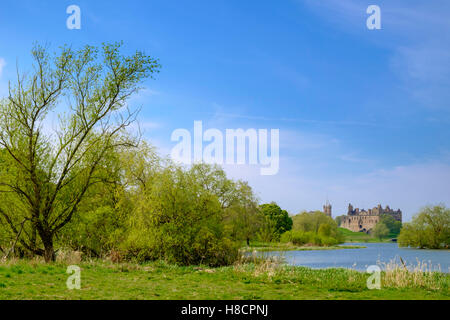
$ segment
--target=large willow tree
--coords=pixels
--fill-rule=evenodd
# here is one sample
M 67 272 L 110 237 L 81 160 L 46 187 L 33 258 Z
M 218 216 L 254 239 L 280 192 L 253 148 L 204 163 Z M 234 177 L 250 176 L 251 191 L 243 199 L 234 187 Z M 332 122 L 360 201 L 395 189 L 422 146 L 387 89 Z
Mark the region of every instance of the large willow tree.
M 63 47 L 58 53 L 50 54 L 46 48 L 36 45 L 32 51 L 33 65 L 31 72 L 17 75 L 17 82 L 9 85 L 9 95 L 0 101 L 0 222 L 11 237 L 12 241 L 33 254 L 42 255 L 47 262 L 55 259 L 54 239 L 60 230 L 71 220 L 88 189 L 106 178 L 101 169 L 107 162 L 108 154 L 121 147 L 134 145 L 135 141 L 123 132 L 135 119 L 137 110 L 130 110 L 126 101 L 138 91 L 142 81 L 153 76 L 160 69 L 157 61 L 139 51 L 129 56 L 122 55 L 119 44 L 104 44 L 101 48 L 87 46 L 79 50 Z

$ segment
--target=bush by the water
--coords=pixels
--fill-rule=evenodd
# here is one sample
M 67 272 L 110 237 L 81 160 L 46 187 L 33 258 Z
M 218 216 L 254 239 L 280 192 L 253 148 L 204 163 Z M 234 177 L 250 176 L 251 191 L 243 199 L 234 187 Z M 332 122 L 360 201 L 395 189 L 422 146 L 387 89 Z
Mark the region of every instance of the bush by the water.
M 303 212 L 293 217 L 293 230 L 282 233 L 280 240 L 282 242 L 289 242 L 293 244 L 301 246 L 302 245 L 331 246 L 344 242 L 343 236 L 339 231 L 336 222 L 330 217 L 321 212 L 317 211 L 315 212 Z
M 445 207 L 444 205 L 439 205 L 437 206 L 428 206 L 424 208 L 416 215 L 415 215 L 410 223 L 405 223 L 402 228 L 399 235 L 398 240 L 399 245 L 405 247 L 430 248 L 430 249 L 449 248 L 450 246 L 450 209 Z
M 157 173 L 153 179 L 153 183 L 146 187 L 136 205 L 135 212 L 131 219 L 131 227 L 127 239 L 121 246 L 122 250 L 131 257 L 137 257 L 139 261 L 148 260 L 164 260 L 170 263 L 177 263 L 185 265 L 197 264 L 206 264 L 216 266 L 229 264 L 235 261 L 238 255 L 238 245 L 225 233 L 223 220 L 223 212 L 218 196 L 202 185 L 201 181 L 194 170 L 185 171 L 178 167 L 169 167 Z
M 261 212 L 264 217 L 264 225 L 259 234 L 261 240 L 269 242 L 274 241 L 279 241 L 281 234 L 292 229 L 293 222 L 291 218 L 286 210 L 283 210 L 274 202 L 267 204 L 262 204 L 259 208 Z
M 321 234 L 318 234 L 311 231 L 307 232 L 296 230 L 291 230 L 281 235 L 280 241 L 286 243 L 291 243 L 298 246 L 307 245 L 326 246 L 330 246 L 335 245 L 341 242 L 335 238 Z

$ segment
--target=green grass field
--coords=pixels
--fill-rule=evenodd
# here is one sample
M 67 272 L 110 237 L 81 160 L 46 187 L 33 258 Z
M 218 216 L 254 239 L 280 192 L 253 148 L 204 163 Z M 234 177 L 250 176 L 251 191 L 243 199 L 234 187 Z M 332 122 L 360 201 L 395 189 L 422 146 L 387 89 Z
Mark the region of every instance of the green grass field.
M 369 275 L 352 270 L 338 269 L 315 270 L 303 267 L 289 267 L 265 262 L 260 264 L 238 264 L 233 266 L 217 268 L 199 267 L 179 267 L 157 262 L 143 265 L 133 264 L 113 264 L 109 262 L 99 262 L 81 263 L 81 290 L 67 290 L 66 281 L 69 276 L 66 272 L 66 265 L 60 263 L 48 264 L 25 261 L 17 261 L 0 264 L 0 299 L 444 299 L 449 300 L 449 275 L 437 273 L 430 276 L 419 284 L 413 284 L 408 288 L 394 288 L 391 280 L 385 283 L 382 279 L 382 290 L 369 290 L 365 284 Z
M 391 238 L 395 238 L 398 236 L 394 235 L 390 235 L 390 236 L 386 238 L 381 240 L 363 232 L 354 232 L 344 228 L 339 228 L 339 230 L 345 237 L 345 242 L 391 242 L 390 240 Z

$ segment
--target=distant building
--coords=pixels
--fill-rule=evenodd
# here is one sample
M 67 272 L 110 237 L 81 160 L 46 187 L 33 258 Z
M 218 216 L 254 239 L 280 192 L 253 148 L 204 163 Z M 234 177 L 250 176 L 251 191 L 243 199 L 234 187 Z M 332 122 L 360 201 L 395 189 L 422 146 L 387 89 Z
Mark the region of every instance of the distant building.
M 323 212 L 330 217 L 332 217 L 332 208 L 331 204 L 327 201 L 325 205 L 323 207 Z
M 364 209 L 360 210 L 359 208 L 354 209 L 352 205 L 349 203 L 347 215 L 342 218 L 340 226 L 349 230 L 356 232 L 362 232 L 369 233 L 375 226 L 380 220 L 383 215 L 389 215 L 398 221 L 402 222 L 402 213 L 400 209 L 395 211 L 388 206 L 384 208 L 379 204 L 378 206 L 371 209 L 366 210 Z

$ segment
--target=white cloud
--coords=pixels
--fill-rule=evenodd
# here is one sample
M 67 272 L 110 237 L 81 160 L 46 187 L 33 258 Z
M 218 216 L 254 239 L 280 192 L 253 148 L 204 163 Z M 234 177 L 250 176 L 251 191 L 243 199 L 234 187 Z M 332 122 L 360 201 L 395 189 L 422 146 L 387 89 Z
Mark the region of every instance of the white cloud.
M 346 214 L 348 203 L 352 203 L 355 207 L 371 208 L 380 203 L 384 206 L 388 205 L 395 209 L 400 208 L 403 212 L 404 221 L 410 221 L 412 216 L 425 205 L 443 203 L 450 206 L 450 165 L 442 163 L 434 162 L 396 167 L 348 177 L 344 179 L 337 176 L 311 176 L 308 172 L 308 166 L 301 168 L 295 159 L 281 158 L 280 173 L 274 176 L 260 176 L 256 167 L 248 166 L 225 166 L 226 171 L 231 177 L 247 180 L 257 193 L 263 202 L 275 201 L 291 213 L 297 213 L 303 210 L 320 210 L 327 199 L 333 204 L 333 216 Z
M 225 123 L 231 119 L 241 119 L 255 121 L 269 121 L 273 123 L 300 124 L 313 124 L 318 125 L 337 126 L 341 126 L 376 127 L 381 126 L 386 127 L 386 124 L 380 124 L 372 122 L 356 121 L 341 121 L 309 119 L 303 118 L 281 117 L 270 117 L 254 115 L 248 115 L 240 113 L 221 112 L 222 106 L 221 109 L 215 108 L 217 109 L 215 113 L 211 113 L 210 115 L 213 115 L 213 119 L 214 123 Z M 214 104 L 215 107 L 220 105 Z
M 427 107 L 436 108 L 449 108 L 450 93 L 447 88 L 450 86 L 450 45 L 436 45 L 428 42 L 416 45 L 413 47 L 398 47 L 391 59 L 391 66 L 398 76 L 402 79 L 404 88 L 408 91 L 410 95 Z
M 3 71 L 3 70 L 6 65 L 6 61 L 4 60 L 5 59 L 0 57 L 0 78 L 1 78 Z
M 127 105 L 133 108 L 135 107 L 144 106 L 148 104 L 148 103 L 153 101 L 151 100 L 157 96 L 161 95 L 161 92 L 154 89 L 152 89 L 148 87 L 144 87 L 130 97 L 127 102 Z
M 370 208 L 379 204 L 388 205 L 392 208 L 400 208 L 404 213 L 404 220 L 408 221 L 424 205 L 443 202 L 450 206 L 450 166 L 448 157 L 440 157 L 441 162 L 433 161 L 381 169 L 376 169 L 376 163 L 357 150 L 346 145 L 346 141 L 328 135 L 280 129 L 280 165 L 278 174 L 271 176 L 261 176 L 259 165 L 223 165 L 229 177 L 248 181 L 263 202 L 275 201 L 292 213 L 297 213 L 303 210 L 319 210 L 327 199 L 333 204 L 333 216 L 345 214 L 349 201 L 357 207 Z M 153 133 L 150 140 L 166 156 L 174 145 L 168 137 L 156 141 Z M 229 119 L 220 124 L 230 128 L 236 128 Z M 340 166 L 343 161 L 352 166 L 343 171 Z
M 135 122 L 131 125 L 134 127 L 132 128 L 137 130 L 138 128 L 141 130 L 146 131 L 150 131 L 162 128 L 163 127 L 162 123 L 158 122 L 150 121 L 139 121 Z
M 369 162 L 372 160 L 361 157 L 359 157 L 356 152 L 352 152 L 344 154 L 343 154 L 337 157 L 343 161 L 357 163 L 365 162 Z
M 391 169 L 381 170 L 351 178 L 347 181 L 330 184 L 330 191 L 334 191 L 334 196 L 336 203 L 336 208 L 340 208 L 340 212 L 345 212 L 346 204 L 343 200 L 353 201 L 356 206 L 372 207 L 380 203 L 384 205 L 388 204 L 393 208 L 401 208 L 407 221 L 422 207 L 429 204 L 434 204 L 441 203 L 450 204 L 450 195 L 448 191 L 450 188 L 450 165 L 444 163 L 434 162 L 425 163 L 403 166 L 399 166 Z

